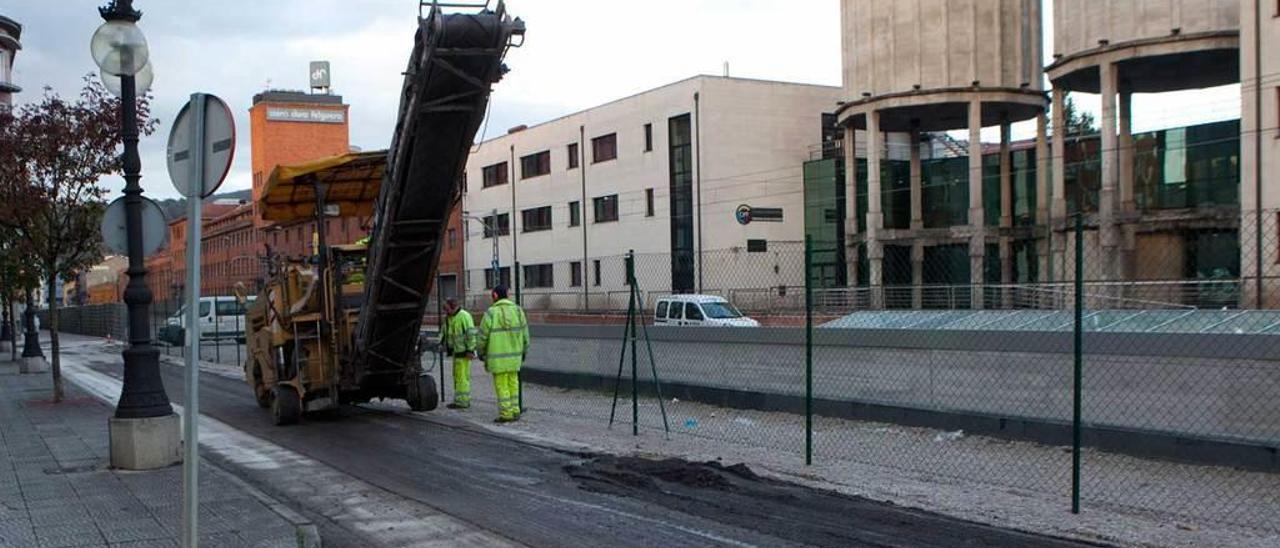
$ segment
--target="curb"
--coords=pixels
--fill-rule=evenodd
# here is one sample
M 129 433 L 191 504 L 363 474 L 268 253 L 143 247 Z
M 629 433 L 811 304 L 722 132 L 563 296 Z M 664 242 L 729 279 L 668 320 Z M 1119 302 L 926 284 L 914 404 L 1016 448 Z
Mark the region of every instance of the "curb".
M 297 548 L 321 548 L 322 544 L 318 527 L 309 519 L 237 476 L 221 464 L 217 463 L 206 457 L 201 457 L 204 462 L 216 469 L 229 479 L 235 485 L 244 490 L 277 515 L 294 527 Z

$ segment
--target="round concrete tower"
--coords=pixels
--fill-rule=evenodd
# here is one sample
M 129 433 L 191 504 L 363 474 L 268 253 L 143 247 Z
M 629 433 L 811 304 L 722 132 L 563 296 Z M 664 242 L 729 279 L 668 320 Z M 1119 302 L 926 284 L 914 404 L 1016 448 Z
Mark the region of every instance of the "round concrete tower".
M 1099 258 L 1101 270 L 1088 273 L 1106 280 L 1131 279 L 1138 272 L 1140 247 L 1155 248 L 1151 240 L 1191 217 L 1207 227 L 1235 231 L 1236 216 L 1227 207 L 1159 206 L 1153 192 L 1144 192 L 1135 185 L 1135 144 L 1131 125 L 1132 94 L 1188 90 L 1240 82 L 1239 24 L 1241 0 L 1054 0 L 1053 18 L 1055 27 L 1053 61 L 1045 70 L 1053 86 L 1052 97 L 1053 127 L 1064 127 L 1064 99 L 1067 92 L 1086 92 L 1100 95 L 1101 111 L 1097 148 L 1100 159 L 1100 179 L 1090 214 L 1085 227 L 1097 230 L 1096 249 L 1089 252 Z M 1053 139 L 1053 218 L 1065 217 L 1066 196 L 1085 190 L 1065 187 L 1068 139 Z M 1065 251 L 1055 247 L 1055 256 Z
M 1035 118 L 1039 123 L 1030 176 L 1035 189 L 1021 193 L 1035 201 L 1035 224 L 1046 220 L 1047 147 L 1044 136 L 1046 98 L 1043 91 L 1041 0 L 842 0 L 843 78 L 846 100 L 837 110 L 838 120 L 845 128 L 845 158 L 855 158 L 855 129 L 866 131 L 866 182 L 857 181 L 861 168 L 845 170 L 850 202 L 855 193 L 867 195 L 865 230 L 860 234 L 850 230 L 846 240 L 861 245 L 873 307 L 908 298 L 879 287 L 888 280 L 911 280 L 913 306 L 921 304 L 921 285 L 944 284 L 971 286 L 961 299 L 976 308 L 991 306 L 990 292 L 983 289 L 989 270 L 986 257 L 999 252 L 1000 282 L 1007 286 L 1012 278 L 1012 249 L 1030 249 L 1043 263 L 1049 249 L 1035 240 L 1034 230 L 1012 220 L 1010 124 Z M 892 177 L 892 166 L 882 175 L 882 161 L 895 162 L 885 154 L 885 133 L 910 133 L 910 223 L 903 222 L 902 199 L 890 190 L 882 200 L 881 191 L 900 184 L 895 180 L 882 184 L 882 177 Z M 967 196 L 968 207 L 938 202 L 937 176 L 922 185 L 937 170 L 929 161 L 955 160 L 962 165 L 945 171 L 968 173 L 945 183 L 951 196 Z M 999 187 L 985 188 L 981 127 L 1002 127 L 998 166 L 988 166 L 986 176 L 999 176 Z M 931 133 L 968 129 L 967 144 L 938 134 L 956 158 L 920 158 L 937 147 L 924 147 Z M 930 279 L 930 262 L 954 264 L 954 275 Z M 948 211 L 942 224 L 932 220 L 942 208 Z M 909 273 L 893 271 L 906 261 L 911 264 Z M 955 260 L 934 261 L 944 255 Z M 910 261 L 902 260 L 909 247 Z

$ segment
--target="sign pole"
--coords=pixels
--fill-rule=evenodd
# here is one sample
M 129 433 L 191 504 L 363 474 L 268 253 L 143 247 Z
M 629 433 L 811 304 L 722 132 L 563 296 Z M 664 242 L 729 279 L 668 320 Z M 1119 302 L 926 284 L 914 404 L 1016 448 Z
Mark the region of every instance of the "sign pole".
M 184 430 L 183 491 L 183 547 L 192 548 L 198 547 L 198 478 L 199 456 L 198 427 L 199 406 L 198 399 L 198 376 L 201 334 L 199 320 L 201 254 L 200 250 L 202 226 L 202 200 L 204 173 L 206 94 L 194 92 L 191 96 L 192 119 L 190 142 L 189 182 L 192 190 L 188 195 L 186 265 L 188 293 L 185 330 L 188 348 L 185 366 L 185 411 L 183 415 Z

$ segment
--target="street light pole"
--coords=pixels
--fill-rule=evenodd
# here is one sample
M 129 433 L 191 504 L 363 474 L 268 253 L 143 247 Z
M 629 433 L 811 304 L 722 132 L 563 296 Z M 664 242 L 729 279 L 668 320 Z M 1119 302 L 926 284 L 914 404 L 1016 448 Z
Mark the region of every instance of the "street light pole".
M 114 0 L 98 10 L 105 22 L 95 34 L 91 49 L 105 79 L 114 76 L 120 78 L 121 116 L 121 132 L 124 149 L 123 159 L 124 188 L 129 280 L 124 293 L 129 325 L 129 345 L 123 352 L 124 370 L 122 390 L 110 428 L 112 465 L 119 468 L 139 470 L 167 466 L 179 460 L 178 422 L 164 388 L 159 371 L 159 352 L 152 344 L 149 311 L 153 296 L 146 282 L 142 219 L 143 201 L 140 174 L 135 74 L 146 66 L 148 54 L 144 38 L 134 25 L 143 15 L 132 7 L 132 0 Z

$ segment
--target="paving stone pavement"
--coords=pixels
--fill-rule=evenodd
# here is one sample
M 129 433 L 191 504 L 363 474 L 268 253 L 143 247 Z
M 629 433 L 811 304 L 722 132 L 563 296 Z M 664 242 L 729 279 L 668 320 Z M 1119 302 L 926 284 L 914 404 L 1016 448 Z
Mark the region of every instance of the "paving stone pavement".
M 177 547 L 181 531 L 181 465 L 145 472 L 110 470 L 107 421 L 113 410 L 67 382 L 64 402 L 52 404 L 52 381 L 49 373 L 20 375 L 15 364 L 0 360 L 0 548 L 20 547 L 49 548 L 74 547 L 150 548 Z M 200 542 L 202 546 L 287 547 L 297 546 L 296 528 L 238 484 L 229 480 L 224 471 L 202 463 L 200 474 Z

